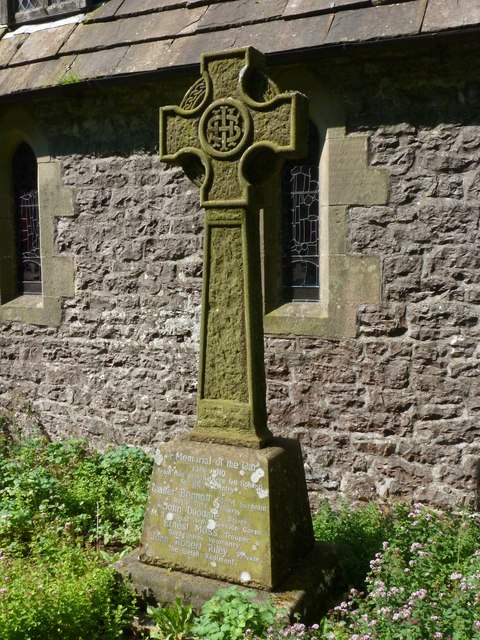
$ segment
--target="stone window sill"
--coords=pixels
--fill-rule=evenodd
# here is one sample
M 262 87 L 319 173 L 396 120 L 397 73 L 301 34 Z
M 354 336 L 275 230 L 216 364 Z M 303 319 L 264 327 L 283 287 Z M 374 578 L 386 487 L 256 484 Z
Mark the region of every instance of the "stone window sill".
M 58 297 L 39 295 L 25 295 L 16 298 L 4 304 L 0 305 L 0 322 L 18 322 L 43 326 L 58 326 L 61 321 L 61 304 Z
M 291 302 L 281 306 L 264 316 L 264 330 L 266 334 L 285 335 L 299 335 L 314 336 L 324 333 L 324 327 L 328 320 L 327 312 L 320 303 L 310 302 Z
M 43 309 L 44 305 L 43 295 L 23 295 L 12 300 L 2 305 L 1 305 L 0 309 Z

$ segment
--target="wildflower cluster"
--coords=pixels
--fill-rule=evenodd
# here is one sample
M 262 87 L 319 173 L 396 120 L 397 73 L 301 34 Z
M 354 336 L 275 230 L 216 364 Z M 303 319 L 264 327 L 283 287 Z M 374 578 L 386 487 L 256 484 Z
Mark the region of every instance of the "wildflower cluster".
M 402 514 L 403 507 L 398 508 L 401 517 L 397 517 L 391 541 L 384 543 L 382 551 L 371 561 L 365 596 L 353 590 L 347 599 L 336 607 L 326 625 L 326 636 L 341 640 L 400 640 L 406 638 L 413 640 L 480 640 L 480 527 L 474 516 L 465 516 L 461 519 L 431 510 L 419 504 L 410 511 Z
M 303 640 L 316 640 L 320 638 L 319 631 L 319 624 L 314 624 L 309 627 L 299 622 L 297 622 L 292 625 L 269 627 L 267 631 L 267 635 L 261 638 L 253 634 L 253 632 L 249 630 L 246 631 L 245 636 L 245 640 L 284 640 L 301 638 Z

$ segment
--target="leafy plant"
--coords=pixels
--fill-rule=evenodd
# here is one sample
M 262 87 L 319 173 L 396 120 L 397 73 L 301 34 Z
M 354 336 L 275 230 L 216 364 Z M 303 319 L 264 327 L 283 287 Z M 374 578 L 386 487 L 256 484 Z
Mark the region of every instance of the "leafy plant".
M 308 627 L 302 623 L 297 622 L 291 625 L 278 625 L 278 624 L 268 628 L 266 636 L 262 636 L 267 640 L 284 640 L 301 638 L 303 640 L 316 640 L 320 638 L 319 634 L 320 624 L 313 624 L 312 626 Z M 263 639 L 249 632 L 243 636 L 249 640 L 261 640 Z
M 371 571 L 367 577 L 366 596 L 353 589 L 348 598 L 337 606 L 325 625 L 326 639 L 331 640 L 350 640 L 354 638 L 369 640 L 422 640 L 427 639 L 480 640 L 480 523 L 477 514 L 459 514 L 443 513 L 418 504 L 410 509 L 402 504 L 395 507 L 391 534 L 370 564 Z
M 63 76 L 59 82 L 60 85 L 64 85 L 75 84 L 83 81 L 84 79 L 79 74 L 70 71 L 67 74 Z
M 41 542 L 29 558 L 10 557 L 0 553 L 0 637 L 4 640 L 50 640 L 55 637 L 64 640 L 109 640 L 119 637 L 132 618 L 135 610 L 134 596 L 117 580 L 113 570 L 102 565 L 95 554 L 74 544 L 68 539 L 61 539 L 46 532 Z
M 102 454 L 90 451 L 82 440 L 72 440 L 67 442 L 53 443 L 43 438 L 31 438 L 17 444 L 13 443 L 5 445 L 4 454 L 0 459 L 0 546 L 10 553 L 26 553 L 38 527 L 42 528 L 46 522 L 55 525 L 59 532 L 64 529 L 97 545 L 115 544 L 132 545 L 137 542 L 141 528 L 152 463 L 149 457 L 139 449 L 123 447 Z
M 147 612 L 149 616 L 156 624 L 156 628 L 150 632 L 150 637 L 160 640 L 184 640 L 188 637 L 194 621 L 194 615 L 192 607 L 182 605 L 181 600 L 177 598 L 174 605 L 157 608 L 148 607 Z
M 393 527 L 394 515 L 391 509 L 382 508 L 373 502 L 355 508 L 346 503 L 342 504 L 338 510 L 334 510 L 327 502 L 323 504 L 313 518 L 313 524 L 315 536 L 318 540 L 337 544 L 341 576 L 337 587 L 339 592 L 346 591 L 353 586 L 359 589 L 365 588 L 365 580 L 370 568 L 369 562 L 382 547 L 382 542 L 388 538 Z
M 278 612 L 269 599 L 263 602 L 256 600 L 256 593 L 251 590 L 240 590 L 235 587 L 219 590 L 213 598 L 203 605 L 200 614 L 191 630 L 196 638 L 208 638 L 208 640 L 236 640 L 244 637 L 246 633 L 260 635 L 265 633 L 275 620 Z

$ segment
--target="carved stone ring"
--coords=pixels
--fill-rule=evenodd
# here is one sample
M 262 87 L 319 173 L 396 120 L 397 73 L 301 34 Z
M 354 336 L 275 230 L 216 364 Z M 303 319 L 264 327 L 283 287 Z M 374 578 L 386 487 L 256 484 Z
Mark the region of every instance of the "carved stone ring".
M 251 127 L 251 118 L 246 108 L 238 101 L 231 99 L 224 99 L 213 102 L 205 111 L 199 123 L 199 137 L 205 151 L 210 155 L 217 158 L 226 158 L 242 151 L 246 145 Z

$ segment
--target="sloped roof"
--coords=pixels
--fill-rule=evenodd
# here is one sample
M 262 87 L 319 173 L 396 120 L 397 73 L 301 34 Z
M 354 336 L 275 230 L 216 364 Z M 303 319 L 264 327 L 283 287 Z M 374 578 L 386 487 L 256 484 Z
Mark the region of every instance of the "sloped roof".
M 5 27 L 0 34 L 0 97 L 76 81 L 124 76 L 167 69 L 180 69 L 198 64 L 201 53 L 251 45 L 268 54 L 286 55 L 302 53 L 323 48 L 407 38 L 418 38 L 452 31 L 478 29 L 480 25 L 480 2 L 475 0 L 333 0 L 111 0 L 92 13 L 41 25 L 22 27 L 10 33 Z

